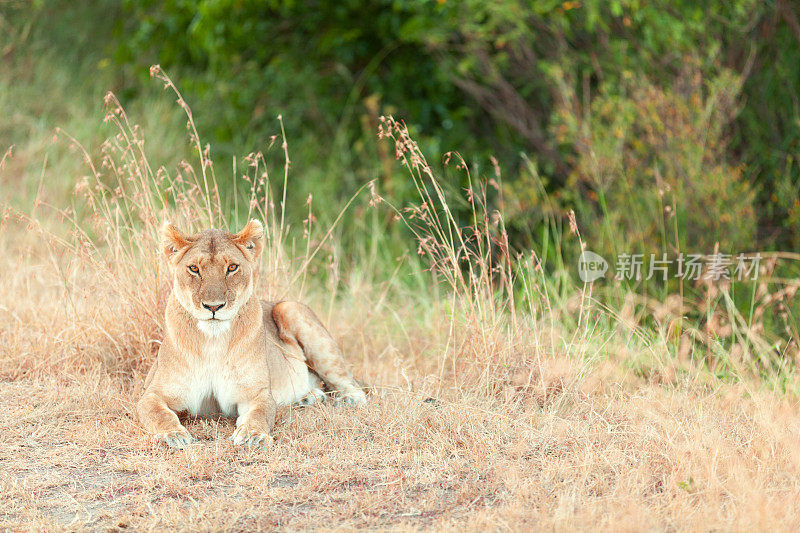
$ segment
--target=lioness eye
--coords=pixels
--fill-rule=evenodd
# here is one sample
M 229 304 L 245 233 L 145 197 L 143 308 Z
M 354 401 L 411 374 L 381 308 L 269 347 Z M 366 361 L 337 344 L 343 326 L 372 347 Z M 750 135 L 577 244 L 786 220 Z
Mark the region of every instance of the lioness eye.
M 199 268 L 198 267 L 194 265 L 191 265 L 187 268 L 193 273 L 197 273 L 199 272 Z
M 229 265 L 227 270 L 229 274 L 230 273 L 234 272 L 238 269 L 238 265 L 236 264 L 232 264 L 230 265 Z

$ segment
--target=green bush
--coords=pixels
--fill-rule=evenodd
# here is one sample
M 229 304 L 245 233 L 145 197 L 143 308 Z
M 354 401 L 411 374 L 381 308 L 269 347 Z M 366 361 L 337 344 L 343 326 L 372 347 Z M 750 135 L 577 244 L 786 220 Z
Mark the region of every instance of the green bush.
M 529 2 L 350 0 L 335 2 L 312 1 L 182 0 L 125 0 L 115 56 L 117 63 L 144 73 L 150 63 L 160 63 L 172 73 L 198 112 L 201 133 L 226 157 L 261 149 L 278 128 L 273 117 L 282 113 L 295 149 L 294 167 L 312 189 L 344 197 L 373 177 L 402 192 L 402 180 L 388 171 L 374 135 L 377 117 L 389 113 L 404 119 L 427 153 L 434 155 L 458 148 L 478 172 L 489 167 L 488 156 L 498 156 L 507 184 L 524 198 L 531 196 L 527 157 L 533 161 L 549 194 L 569 199 L 576 179 L 574 161 L 583 157 L 581 147 L 551 134 L 567 94 L 582 108 L 603 109 L 613 94 L 618 107 L 640 106 L 625 76 L 646 77 L 654 89 L 674 99 L 689 56 L 697 75 L 709 81 L 731 71 L 742 79 L 744 108 L 723 120 L 733 135 L 706 154 L 681 154 L 702 163 L 707 180 L 690 186 L 698 208 L 725 198 L 718 187 L 707 185 L 709 175 L 739 173 L 737 180 L 758 191 L 758 223 L 775 238 L 762 243 L 786 243 L 796 239 L 800 208 L 793 203 L 800 175 L 794 162 L 800 130 L 796 109 L 798 48 L 792 29 L 797 9 L 783 0 L 774 4 L 748 0 L 725 2 L 602 0 Z M 530 225 L 517 219 L 521 247 L 542 217 L 534 216 Z M 698 235 L 706 235 L 708 227 L 688 215 L 683 223 Z M 730 238 L 738 242 L 754 232 L 749 226 Z M 630 120 L 652 121 L 648 114 L 632 113 Z M 671 172 L 666 156 L 661 158 L 659 172 Z M 716 170 L 708 158 L 717 156 L 724 160 Z M 563 72 L 560 82 L 552 73 Z M 728 224 L 720 219 L 719 231 Z
M 619 220 L 627 240 L 643 247 L 654 246 L 652 221 L 631 224 L 632 214 L 613 185 L 607 192 L 591 182 L 582 132 L 572 129 L 564 113 L 569 107 L 598 147 L 620 141 L 601 129 L 625 118 L 628 160 L 620 160 L 602 171 L 628 173 L 601 179 L 638 184 L 657 169 L 679 202 L 688 201 L 676 215 L 688 245 L 704 246 L 716 238 L 738 246 L 752 237 L 751 249 L 800 245 L 800 171 L 796 162 L 800 136 L 797 28 L 798 8 L 791 2 L 655 0 L 510 1 L 448 0 L 344 0 L 340 1 L 252 0 L 95 0 L 77 5 L 65 2 L 11 2 L 1 15 L 9 34 L 42 36 L 42 47 L 55 43 L 66 60 L 98 55 L 96 42 L 107 42 L 109 58 L 99 60 L 124 102 L 141 94 L 150 64 L 159 63 L 171 74 L 195 111 L 201 138 L 212 145 L 221 183 L 230 183 L 231 158 L 265 149 L 280 129 L 275 117 L 282 114 L 290 144 L 294 194 L 289 195 L 290 212 L 303 212 L 308 193 L 313 191 L 320 218 L 331 217 L 352 193 L 373 179 L 403 202 L 414 194 L 376 137 L 378 116 L 390 114 L 402 119 L 432 161 L 451 149 L 462 152 L 474 176 L 493 177 L 489 156 L 496 156 L 502 172 L 506 202 L 516 214 L 509 226 L 513 246 L 522 250 L 534 245 L 552 219 L 563 220 L 568 208 L 601 210 L 610 221 Z M 635 145 L 642 130 L 670 120 L 670 113 L 703 113 L 682 87 L 688 71 L 706 81 L 697 93 L 702 102 L 714 102 L 714 80 L 731 80 L 736 85 L 722 117 L 693 118 L 689 128 L 725 127 L 727 132 L 708 135 L 715 142 L 694 154 L 690 147 L 659 146 L 652 137 L 641 151 Z M 630 80 L 643 80 L 664 101 L 646 113 L 642 108 L 647 98 Z M 462 173 L 443 172 L 454 189 L 467 185 Z M 704 179 L 696 183 L 671 175 L 685 167 Z M 745 226 L 730 233 L 729 216 L 740 218 Z M 640 203 L 651 220 L 655 199 Z M 280 167 L 282 153 L 266 153 Z M 694 213 L 720 213 L 706 220 Z M 470 217 L 466 205 L 456 216 Z M 502 194 L 489 200 L 499 206 Z M 604 191 L 610 198 L 591 197 Z M 721 203 L 735 206 L 728 213 Z
M 582 109 L 575 94 L 564 84 L 565 98 L 557 113 L 558 119 L 553 126 L 553 134 L 561 142 L 575 146 L 576 155 L 567 188 L 578 215 L 584 235 L 593 248 L 610 254 L 629 253 L 681 252 L 711 254 L 717 245 L 722 252 L 735 253 L 752 250 L 757 222 L 754 207 L 754 191 L 743 175 L 741 167 L 730 161 L 727 155 L 727 131 L 737 111 L 741 78 L 733 72 L 725 71 L 708 79 L 687 59 L 687 67 L 667 89 L 656 86 L 646 78 L 627 73 L 620 85 L 605 87 L 593 100 L 590 109 Z

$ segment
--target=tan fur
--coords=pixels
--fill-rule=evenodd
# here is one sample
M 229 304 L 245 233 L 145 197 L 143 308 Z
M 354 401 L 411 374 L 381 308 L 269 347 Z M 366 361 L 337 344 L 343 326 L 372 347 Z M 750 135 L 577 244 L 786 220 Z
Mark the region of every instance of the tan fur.
M 237 428 L 231 438 L 235 444 L 265 444 L 271 441 L 270 432 L 274 423 L 276 405 L 300 404 L 306 405 L 325 398 L 320 386 L 319 378 L 345 402 L 356 405 L 365 404 L 365 396 L 345 366 L 341 351 L 329 333 L 311 310 L 300 302 L 262 302 L 253 295 L 258 257 L 263 247 L 263 226 L 252 219 L 240 233 L 233 234 L 214 228 L 189 237 L 170 224 L 163 227 L 163 252 L 169 264 L 173 278 L 173 287 L 165 312 L 166 333 L 156 361 L 146 379 L 144 393 L 137 406 L 139 417 L 145 428 L 168 445 L 182 448 L 193 439 L 179 421 L 177 413 L 185 411 L 194 416 L 218 413 L 236 417 Z

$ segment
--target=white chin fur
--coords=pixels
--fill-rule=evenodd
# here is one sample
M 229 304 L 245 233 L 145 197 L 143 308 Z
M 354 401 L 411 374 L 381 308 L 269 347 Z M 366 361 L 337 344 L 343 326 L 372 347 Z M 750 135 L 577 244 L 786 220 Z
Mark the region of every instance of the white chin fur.
M 197 325 L 199 330 L 208 337 L 217 338 L 230 330 L 230 320 L 198 320 Z

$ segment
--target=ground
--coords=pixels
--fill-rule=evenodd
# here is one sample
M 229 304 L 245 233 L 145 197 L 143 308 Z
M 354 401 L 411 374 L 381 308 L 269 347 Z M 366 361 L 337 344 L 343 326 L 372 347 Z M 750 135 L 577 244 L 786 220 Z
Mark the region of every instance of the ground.
M 130 379 L 91 372 L 79 375 L 58 372 L 35 379 L 4 380 L 0 388 L 0 527 L 11 529 L 67 530 L 150 529 L 162 530 L 343 529 L 444 530 L 527 529 L 795 529 L 800 523 L 795 502 L 800 500 L 800 419 L 797 406 L 766 393 L 755 393 L 741 386 L 721 391 L 686 384 L 666 387 L 637 379 L 600 382 L 613 377 L 613 370 L 605 366 L 575 382 L 563 368 L 544 377 L 551 381 L 544 393 L 521 397 L 501 411 L 486 408 L 478 397 L 454 403 L 433 401 L 407 390 L 374 389 L 366 409 L 338 408 L 331 405 L 281 410 L 275 431 L 276 445 L 261 451 L 234 447 L 225 439 L 234 431 L 231 420 L 190 420 L 187 427 L 201 441 L 183 452 L 155 446 L 135 422 Z

